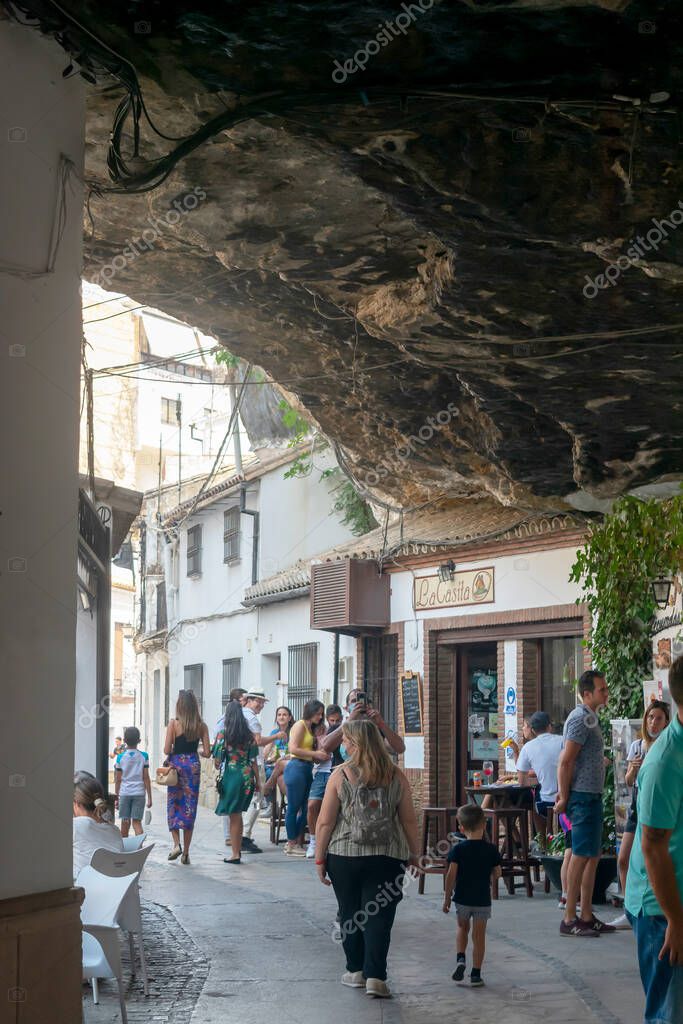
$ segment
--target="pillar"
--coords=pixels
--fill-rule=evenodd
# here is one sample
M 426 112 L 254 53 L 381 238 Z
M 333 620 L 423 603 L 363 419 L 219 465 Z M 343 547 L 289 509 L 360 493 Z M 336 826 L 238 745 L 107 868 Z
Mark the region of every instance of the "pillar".
M 0 283 L 3 314 L 0 329 L 0 647 L 3 652 L 3 706 L 0 718 L 0 819 L 3 823 L 0 908 L 0 1017 L 15 1024 L 73 1024 L 81 1020 L 79 892 L 72 887 L 72 798 L 75 688 L 79 382 L 81 331 L 80 284 L 83 215 L 84 89 L 81 77 L 61 77 L 70 58 L 56 43 L 30 28 L 0 21 L 0 88 L 8 113 L 0 123 Z

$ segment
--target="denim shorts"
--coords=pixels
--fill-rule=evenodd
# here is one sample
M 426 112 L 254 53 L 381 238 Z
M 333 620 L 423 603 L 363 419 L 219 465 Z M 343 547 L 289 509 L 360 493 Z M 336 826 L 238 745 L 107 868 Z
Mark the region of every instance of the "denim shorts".
M 680 1024 L 683 1001 L 683 965 L 671 966 L 668 956 L 663 960 L 659 960 L 659 952 L 664 941 L 667 924 L 666 917 L 659 915 L 646 915 L 641 911 L 637 918 L 627 911 L 626 912 L 635 934 L 641 980 L 645 994 L 645 1024 Z
M 312 783 L 309 794 L 309 800 L 322 800 L 324 796 L 328 781 L 331 775 L 331 772 L 323 772 L 319 771 L 313 775 Z
M 457 918 L 464 921 L 475 920 L 489 920 L 491 917 L 491 906 L 469 906 L 455 903 Z
M 145 794 L 141 795 L 121 795 L 119 798 L 119 818 L 129 820 L 141 820 L 144 814 L 146 799 Z
M 572 824 L 572 850 L 575 855 L 583 857 L 597 857 L 601 854 L 603 819 L 602 794 L 577 791 L 572 791 L 569 798 L 567 812 Z

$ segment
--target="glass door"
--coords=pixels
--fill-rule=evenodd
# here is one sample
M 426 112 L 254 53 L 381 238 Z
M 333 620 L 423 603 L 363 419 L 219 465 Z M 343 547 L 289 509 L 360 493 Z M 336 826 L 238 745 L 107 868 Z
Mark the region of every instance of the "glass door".
M 498 777 L 499 744 L 498 729 L 497 650 L 496 642 L 465 645 L 462 650 L 460 659 L 461 677 L 461 708 L 460 722 L 461 776 L 465 785 L 471 785 L 475 771 L 483 772 L 485 762 L 492 762 L 493 769 L 492 782 Z

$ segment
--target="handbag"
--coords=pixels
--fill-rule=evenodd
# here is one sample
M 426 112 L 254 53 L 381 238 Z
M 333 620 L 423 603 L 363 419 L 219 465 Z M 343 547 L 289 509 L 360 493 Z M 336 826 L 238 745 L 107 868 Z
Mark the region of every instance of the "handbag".
M 156 769 L 155 781 L 157 785 L 168 786 L 178 786 L 178 774 L 176 768 L 172 766 L 162 766 Z

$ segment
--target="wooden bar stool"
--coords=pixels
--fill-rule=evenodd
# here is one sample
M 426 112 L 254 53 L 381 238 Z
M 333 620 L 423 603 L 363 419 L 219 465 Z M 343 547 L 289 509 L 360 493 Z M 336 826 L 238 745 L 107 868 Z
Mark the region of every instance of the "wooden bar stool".
M 420 874 L 418 884 L 418 894 L 424 894 L 425 880 L 425 874 L 442 874 L 445 886 L 445 877 L 447 868 L 446 851 L 437 850 L 441 843 L 449 842 L 448 836 L 455 828 L 455 821 L 457 813 L 457 807 L 431 807 L 423 807 L 422 838 L 422 861 L 424 872 Z
M 277 786 L 273 793 L 270 826 L 270 842 L 275 845 L 278 845 L 280 841 L 280 831 L 284 828 L 286 808 L 286 797 L 278 792 Z
M 515 888 L 519 887 L 515 881 L 516 876 L 522 875 L 523 880 L 520 884 L 525 886 L 528 897 L 533 897 L 533 884 L 531 875 L 532 861 L 529 854 L 529 818 L 527 809 L 517 808 L 484 809 L 491 840 L 500 849 L 502 860 L 502 876 L 510 895 L 514 895 Z M 498 884 L 492 888 L 492 897 L 498 899 Z

